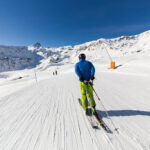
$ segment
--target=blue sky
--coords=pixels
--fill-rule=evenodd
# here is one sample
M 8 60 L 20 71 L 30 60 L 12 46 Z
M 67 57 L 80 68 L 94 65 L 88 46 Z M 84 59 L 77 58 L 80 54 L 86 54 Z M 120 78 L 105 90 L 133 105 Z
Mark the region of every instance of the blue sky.
M 123 35 L 131 35 L 138 34 L 147 30 L 150 30 L 150 0 L 85 0 L 0 0 L 0 45 L 24 45 L 26 46 L 36 42 L 40 42 L 44 46 L 48 46 L 57 47 L 67 45 L 75 45 L 94 40 L 101 38 L 112 38 L 117 37 Z

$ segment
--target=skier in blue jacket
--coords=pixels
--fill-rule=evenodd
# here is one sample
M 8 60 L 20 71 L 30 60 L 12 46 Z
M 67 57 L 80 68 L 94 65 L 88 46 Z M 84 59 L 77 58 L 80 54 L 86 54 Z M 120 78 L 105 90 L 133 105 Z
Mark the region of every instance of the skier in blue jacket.
M 95 73 L 95 69 L 92 63 L 88 61 L 85 60 L 86 58 L 85 54 L 80 54 L 79 57 L 79 61 L 75 66 L 75 71 L 78 77 L 79 77 L 80 83 L 81 92 L 82 98 L 82 105 L 87 115 L 88 115 L 87 109 L 88 107 L 88 102 L 87 97 L 88 95 L 89 102 L 92 108 L 93 113 L 96 113 L 95 108 L 96 104 L 94 100 L 93 92 L 93 88 L 92 85 L 88 84 L 87 83 L 86 85 L 84 81 L 88 81 L 92 80 L 92 81 L 96 78 L 94 77 Z

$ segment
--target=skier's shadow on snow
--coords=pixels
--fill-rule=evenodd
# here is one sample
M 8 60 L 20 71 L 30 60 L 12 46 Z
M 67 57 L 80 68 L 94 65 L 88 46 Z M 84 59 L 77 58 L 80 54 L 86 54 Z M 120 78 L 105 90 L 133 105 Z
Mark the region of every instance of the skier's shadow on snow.
M 150 111 L 146 111 L 134 110 L 110 110 L 108 111 L 107 111 L 110 117 L 117 116 L 138 116 L 136 115 L 143 116 L 150 116 Z M 103 111 L 97 110 L 97 112 L 103 119 L 103 117 L 107 117 L 107 115 L 105 111 Z

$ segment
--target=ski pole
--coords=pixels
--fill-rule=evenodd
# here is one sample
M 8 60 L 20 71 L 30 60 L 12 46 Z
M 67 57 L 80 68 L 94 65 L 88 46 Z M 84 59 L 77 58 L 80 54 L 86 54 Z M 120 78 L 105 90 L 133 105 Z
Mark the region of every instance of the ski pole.
M 98 99 L 101 103 L 101 105 L 102 105 L 104 109 L 108 119 L 110 119 L 111 122 L 113 126 L 115 131 L 118 133 L 119 133 L 118 128 L 117 129 L 113 121 L 110 117 L 110 116 L 107 111 L 107 110 L 99 97 L 94 88 L 93 89 L 93 90 Z
M 34 68 L 35 80 L 37 84 L 37 77 L 35 69 Z

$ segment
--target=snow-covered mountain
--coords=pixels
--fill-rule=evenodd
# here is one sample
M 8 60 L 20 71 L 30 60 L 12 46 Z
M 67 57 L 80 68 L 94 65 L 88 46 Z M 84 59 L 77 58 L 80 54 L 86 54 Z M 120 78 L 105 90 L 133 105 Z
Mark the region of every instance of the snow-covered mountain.
M 81 52 L 87 53 L 89 57 L 90 60 L 90 58 L 93 60 L 107 58 L 105 57 L 109 58 L 107 54 L 107 50 L 112 58 L 124 56 L 128 56 L 134 54 L 136 55 L 140 53 L 140 55 L 143 55 L 149 53 L 150 55 L 150 31 L 148 31 L 141 34 L 133 36 L 124 36 L 113 39 L 100 39 L 96 41 L 88 42 L 84 44 L 75 46 L 74 49 L 76 49 L 77 55 Z
M 39 65 L 39 68 L 47 68 L 53 65 L 64 64 L 73 63 L 77 60 L 77 56 L 81 53 L 83 53 L 87 54 L 87 58 L 90 60 L 95 61 L 101 61 L 105 60 L 105 61 L 110 59 L 109 55 L 114 59 L 117 57 L 133 55 L 150 55 L 150 31 L 148 31 L 138 35 L 132 36 L 124 36 L 112 39 L 100 39 L 82 44 L 74 46 L 74 47 L 70 46 L 58 47 L 60 48 L 43 47 L 40 43 L 36 43 L 32 45 L 27 47 L 23 47 L 17 46 L 18 47 L 10 46 L 0 46 L 0 71 L 5 71 L 21 69 L 34 67 Z
M 28 67 L 29 68 L 35 67 L 38 63 L 39 64 L 40 59 L 42 59 L 43 58 L 39 55 L 38 55 L 34 52 L 30 51 L 27 47 L 19 46 L 6 46 L 0 45 L 0 69 L 1 73 L 3 71 L 9 71 L 14 70 L 23 69 Z
M 0 70 L 9 72 L 0 72 L 0 150 L 87 150 L 150 150 L 150 93 L 150 76 L 150 30 L 139 35 L 127 37 L 125 36 L 113 39 L 100 39 L 96 41 L 88 42 L 80 45 L 62 47 L 58 48 L 44 47 L 39 43 L 36 43 L 28 47 L 14 47 L 0 46 L 1 58 L 1 65 L 6 67 Z M 101 101 L 99 101 L 94 92 L 94 98 L 96 102 L 96 110 L 106 124 L 113 133 L 107 135 L 96 120 L 92 120 L 98 125 L 98 129 L 93 129 L 81 107 L 78 102 L 78 98 L 81 97 L 80 87 L 80 83 L 74 71 L 74 64 L 78 59 L 78 55 L 83 52 L 87 54 L 88 59 L 92 61 L 96 69 L 94 84 L 94 88 L 99 96 Z M 110 59 L 108 55 L 107 50 L 116 64 L 116 69 L 109 69 L 109 63 Z M 119 130 L 119 134 L 116 133 L 115 128 Z M 57 70 L 57 75 L 52 74 Z M 14 60 L 15 65 L 12 64 Z M 29 68 L 31 69 L 22 69 L 24 68 Z M 16 70 L 14 71 L 7 71 L 9 70 Z M 36 68 L 31 68 L 36 66 Z

